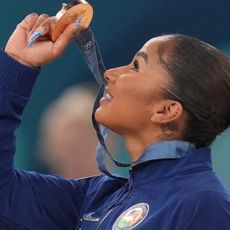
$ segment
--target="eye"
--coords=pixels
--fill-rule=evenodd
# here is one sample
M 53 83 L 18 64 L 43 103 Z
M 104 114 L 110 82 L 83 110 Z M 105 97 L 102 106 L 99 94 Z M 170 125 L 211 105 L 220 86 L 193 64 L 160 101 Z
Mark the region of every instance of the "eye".
M 137 72 L 139 72 L 140 68 L 139 67 L 139 63 L 136 59 L 133 63 L 133 65 L 132 69 Z

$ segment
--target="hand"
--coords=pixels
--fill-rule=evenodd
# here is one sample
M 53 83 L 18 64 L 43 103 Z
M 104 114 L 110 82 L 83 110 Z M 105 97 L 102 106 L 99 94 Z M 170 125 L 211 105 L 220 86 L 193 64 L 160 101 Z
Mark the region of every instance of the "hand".
M 34 13 L 29 15 L 19 24 L 17 26 L 14 32 L 11 36 L 5 48 L 5 52 L 17 61 L 21 63 L 30 67 L 39 67 L 50 62 L 60 56 L 69 43 L 71 39 L 73 32 L 73 25 L 75 24 L 70 24 L 58 38 L 54 43 L 49 37 L 50 28 L 53 18 L 45 14 L 39 15 Z M 43 33 L 39 38 L 33 38 L 36 33 Z M 36 42 L 32 45 L 31 39 Z

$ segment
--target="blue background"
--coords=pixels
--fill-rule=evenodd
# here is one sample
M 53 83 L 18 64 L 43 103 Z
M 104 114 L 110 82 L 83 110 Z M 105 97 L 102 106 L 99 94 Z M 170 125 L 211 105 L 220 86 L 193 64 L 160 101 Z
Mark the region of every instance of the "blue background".
M 95 32 L 97 38 L 107 67 L 113 67 L 129 63 L 135 53 L 146 41 L 155 36 L 170 33 L 180 33 L 195 36 L 213 45 L 222 50 L 227 54 L 230 54 L 230 0 L 221 0 L 217 1 L 213 0 L 206 1 L 194 0 L 116 0 L 92 0 L 89 2 L 93 5 L 95 12 L 94 18 L 91 26 Z M 92 81 L 92 78 L 82 57 L 78 49 L 72 44 L 71 44 L 62 57 L 43 68 L 41 75 L 35 86 L 31 100 L 25 111 L 23 123 L 18 132 L 16 163 L 17 167 L 33 170 L 42 170 L 43 168 L 37 157 L 36 148 L 36 143 L 37 133 L 40 117 L 45 108 L 65 89 L 69 86 L 85 81 Z M 17 24 L 28 14 L 32 12 L 40 13 L 47 13 L 54 16 L 60 8 L 62 1 L 58 0 L 36 0 L 32 1 L 26 0 L 12 0 L 3 2 L 0 9 L 0 44 L 2 48 Z M 213 146 L 213 155 L 214 167 L 228 188 L 230 188 L 230 171 L 229 167 L 230 157 L 230 132 L 227 131 L 219 137 Z

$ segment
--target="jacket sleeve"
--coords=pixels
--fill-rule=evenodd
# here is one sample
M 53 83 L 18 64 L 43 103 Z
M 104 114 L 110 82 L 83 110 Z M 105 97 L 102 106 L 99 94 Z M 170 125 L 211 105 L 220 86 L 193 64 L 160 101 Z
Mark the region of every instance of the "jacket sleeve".
M 15 149 L 15 132 L 21 121 L 23 110 L 27 103 L 31 94 L 33 86 L 38 75 L 41 69 L 32 69 L 20 64 L 10 57 L 2 50 L 0 53 L 0 221 L 3 219 L 9 221 L 5 224 L 8 226 L 11 222 L 19 226 L 23 226 L 27 229 L 47 229 L 51 230 L 66 229 L 73 229 L 77 224 L 81 205 L 88 182 L 80 181 L 68 181 L 56 176 L 44 175 L 37 173 L 14 169 L 13 160 Z
M 192 230 L 201 230 L 205 229 L 212 230 L 230 230 L 230 201 L 229 194 L 221 194 L 217 192 L 211 191 L 202 191 L 190 196 L 188 195 L 182 202 L 179 206 L 175 220 L 177 224 L 176 225 L 175 229 Z

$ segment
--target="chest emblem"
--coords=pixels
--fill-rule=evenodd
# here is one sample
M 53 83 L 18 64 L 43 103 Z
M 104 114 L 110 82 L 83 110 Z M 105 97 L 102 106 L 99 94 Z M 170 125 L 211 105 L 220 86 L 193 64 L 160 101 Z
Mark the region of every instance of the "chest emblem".
M 137 204 L 132 206 L 121 214 L 117 219 L 113 225 L 113 226 L 112 230 L 129 230 L 133 229 L 143 222 L 147 216 L 149 211 L 149 205 L 146 203 L 139 203 Z

